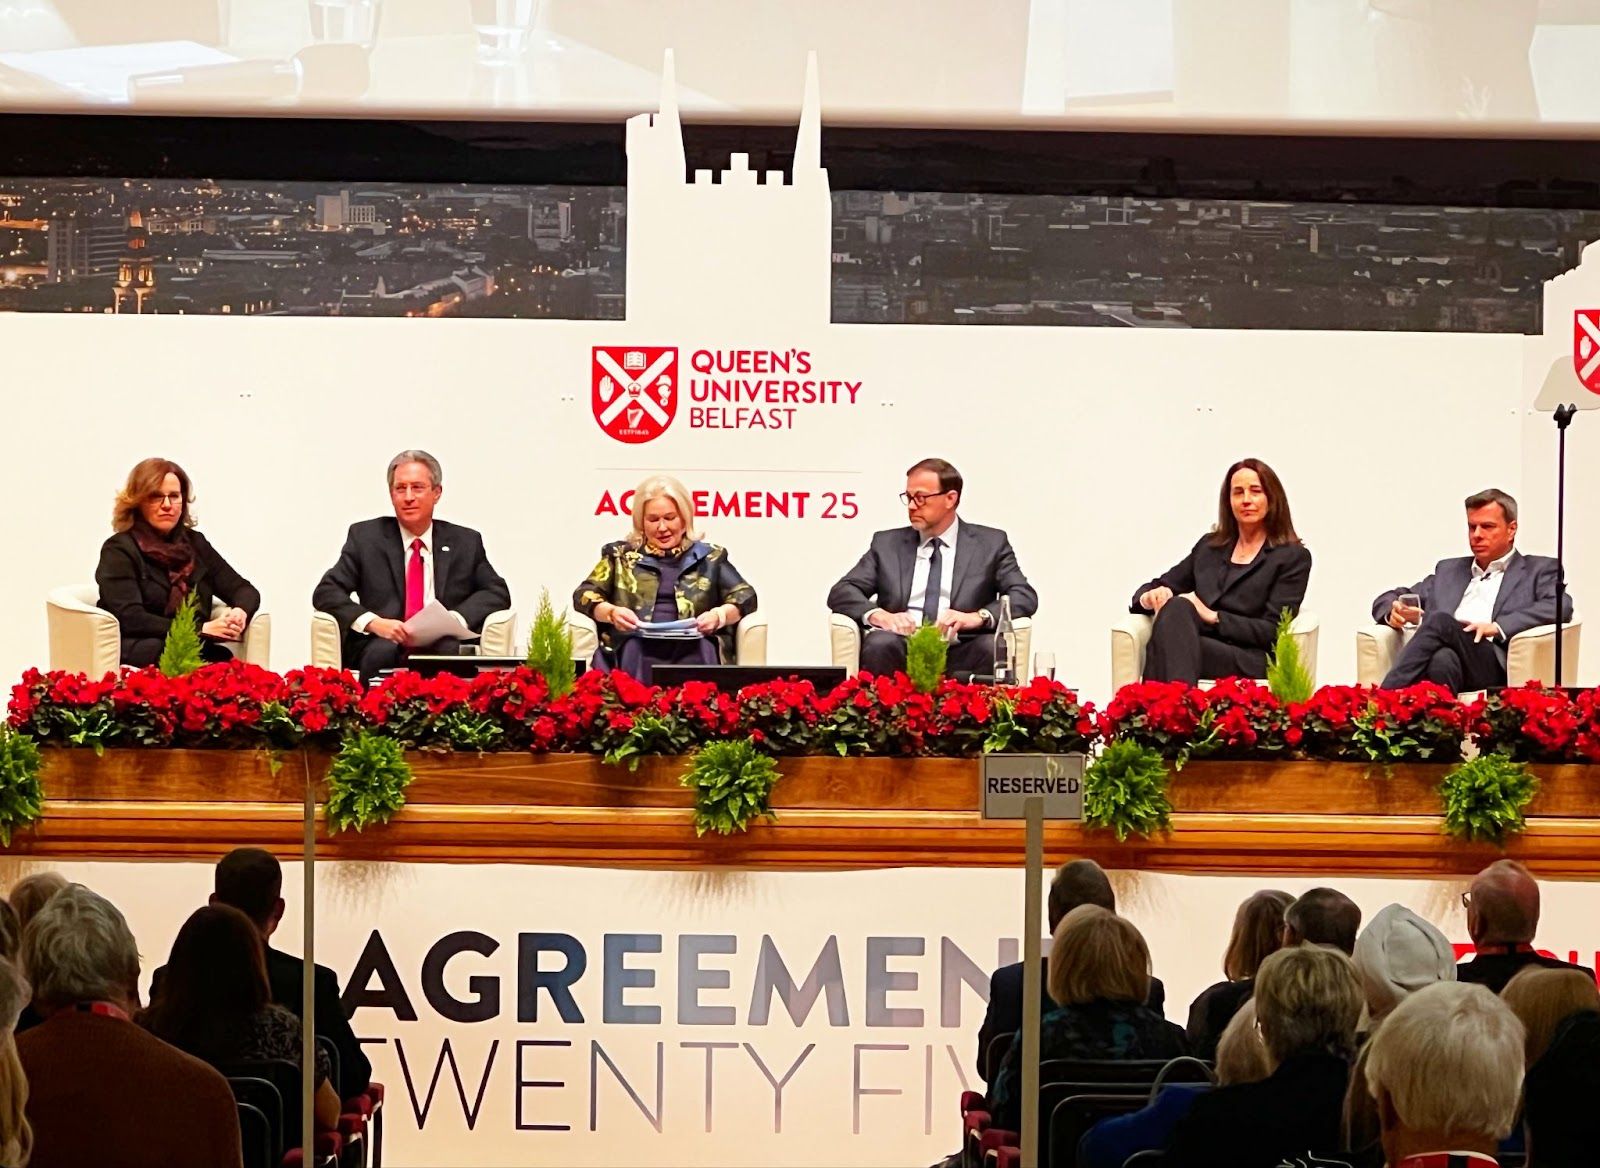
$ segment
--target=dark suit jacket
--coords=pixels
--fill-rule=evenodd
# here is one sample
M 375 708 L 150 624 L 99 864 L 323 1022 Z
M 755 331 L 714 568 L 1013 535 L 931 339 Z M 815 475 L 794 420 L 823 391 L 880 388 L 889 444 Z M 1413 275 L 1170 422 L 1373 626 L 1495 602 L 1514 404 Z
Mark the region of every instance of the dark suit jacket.
M 1192 1053 L 1196 1057 L 1211 1061 L 1215 1060 L 1220 1037 L 1235 1015 L 1253 995 L 1254 983 L 1252 979 L 1218 982 L 1200 993 L 1191 1005 L 1186 1030 Z
M 1529 965 L 1557 969 L 1576 969 L 1593 979 L 1593 970 L 1535 952 L 1512 952 L 1508 953 L 1479 953 L 1457 965 L 1456 976 L 1458 981 L 1484 985 L 1498 996 L 1514 975 Z
M 348 638 L 352 623 L 367 611 L 388 619 L 402 619 L 405 606 L 405 567 L 400 527 L 393 515 L 352 524 L 337 562 L 322 578 L 312 595 L 315 609 L 333 615 Z M 487 616 L 510 606 L 509 588 L 487 559 L 480 534 L 475 530 L 435 519 L 432 526 L 434 597 L 448 610 L 459 613 L 470 629 L 480 632 Z
M 330 968 L 317 964 L 314 973 L 315 1034 L 332 1042 L 339 1055 L 339 1082 L 335 1085 L 342 1100 L 351 1098 L 364 1091 L 371 1081 L 371 1064 L 351 1028 L 343 1006 L 337 975 Z M 302 984 L 304 962 L 302 958 L 281 952 L 268 945 L 265 952 L 272 1001 L 304 1019 Z M 156 969 L 152 975 L 151 992 L 152 1002 L 158 994 L 165 975 L 165 966 Z
M 988 1008 L 979 1032 L 977 1061 L 979 1078 L 987 1080 L 985 1061 L 990 1043 L 1000 1035 L 1013 1035 L 1020 1031 L 1023 1011 L 1024 965 L 1019 962 L 996 969 L 991 975 Z M 1152 976 L 1150 993 L 1147 1004 L 1151 1010 L 1164 1016 L 1165 989 L 1161 980 Z M 1046 987 L 1047 971 L 1041 971 L 1042 1014 L 1057 1008 Z
M 956 548 L 949 608 L 970 613 L 987 607 L 998 619 L 1001 596 L 1009 596 L 1013 617 L 1031 616 L 1037 611 L 1038 597 L 1020 568 L 1005 531 L 962 521 Z M 920 536 L 914 528 L 908 526 L 875 533 L 867 552 L 829 591 L 828 608 L 860 623 L 876 607 L 894 613 L 907 609 Z
M 1302 545 L 1264 546 L 1250 564 L 1237 567 L 1225 586 L 1224 577 L 1230 565 L 1232 548 L 1212 546 L 1209 535 L 1201 538 L 1181 562 L 1134 591 L 1129 611 L 1148 613 L 1138 602 L 1141 595 L 1158 586 L 1168 587 L 1176 594 L 1194 592 L 1205 604 L 1217 611 L 1221 619 L 1211 630 L 1220 641 L 1243 647 L 1266 650 L 1273 648 L 1280 613 L 1285 609 L 1297 615 L 1307 590 L 1312 562 L 1311 553 Z
M 125 648 L 129 641 L 166 638 L 172 619 L 164 614 L 169 590 L 167 571 L 147 559 L 139 550 L 131 532 L 120 532 L 107 539 L 102 546 L 95 577 L 99 595 L 98 605 L 117 618 Z M 260 592 L 228 564 L 201 533 L 191 529 L 189 535 L 195 550 L 195 567 L 190 579 L 190 593 L 196 597 L 198 623 L 209 621 L 214 601 L 219 599 L 229 606 L 240 608 L 252 618 L 261 606 Z
M 1525 630 L 1556 621 L 1556 562 L 1553 558 L 1513 552 L 1500 584 L 1491 618 L 1500 626 L 1506 641 Z M 1386 624 L 1394 601 L 1403 593 L 1417 593 L 1424 611 L 1453 612 L 1460 603 L 1471 580 L 1472 555 L 1439 560 L 1433 573 L 1415 585 L 1391 589 L 1374 599 L 1372 610 L 1374 620 Z M 1562 597 L 1562 620 L 1570 620 L 1573 609 L 1570 594 Z M 1506 659 L 1506 643 L 1494 642 L 1494 647 L 1502 666 Z
M 1326 1053 L 1301 1053 L 1287 1058 L 1267 1080 L 1222 1087 L 1197 1097 L 1187 1115 L 1178 1122 L 1162 1168 L 1276 1168 L 1286 1158 L 1338 1154 L 1342 1144 L 1342 1110 L 1350 1071 L 1345 1060 Z
M 1593 1103 L 1600 1090 L 1600 1013 L 1591 1010 L 1578 1012 L 1560 1023 L 1545 1054 L 1527 1072 L 1524 1092 L 1531 1164 L 1535 1168 L 1580 1168 L 1594 1163 L 1600 1143 L 1600 1112 Z

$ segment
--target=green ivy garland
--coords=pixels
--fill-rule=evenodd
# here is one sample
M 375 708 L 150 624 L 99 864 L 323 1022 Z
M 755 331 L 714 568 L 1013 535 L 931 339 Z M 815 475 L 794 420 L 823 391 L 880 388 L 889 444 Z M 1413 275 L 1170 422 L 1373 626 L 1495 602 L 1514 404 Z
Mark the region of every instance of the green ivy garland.
M 1525 764 L 1497 752 L 1478 756 L 1449 771 L 1441 781 L 1440 792 L 1446 832 L 1460 839 L 1504 845 L 1505 837 L 1525 831 L 1525 809 L 1537 791 L 1538 781 Z
M 695 754 L 681 781 L 683 786 L 693 789 L 695 796 L 694 824 L 697 836 L 713 831 L 723 835 L 746 831 L 751 820 L 758 817 L 773 823 L 777 818 L 770 805 L 771 792 L 781 775 L 773 758 L 761 752 L 750 738 L 710 742 Z
M 1083 782 L 1083 821 L 1088 827 L 1113 830 L 1119 842 L 1134 834 L 1145 837 L 1170 829 L 1171 805 L 1167 795 L 1169 777 L 1168 764 L 1154 748 L 1132 741 L 1122 740 L 1109 743 L 1085 771 Z
M 412 770 L 400 741 L 367 731 L 360 731 L 345 740 L 329 768 L 327 777 L 328 795 L 325 807 L 326 819 L 331 831 L 360 830 L 373 823 L 385 823 L 405 805 L 405 789 L 412 780 Z

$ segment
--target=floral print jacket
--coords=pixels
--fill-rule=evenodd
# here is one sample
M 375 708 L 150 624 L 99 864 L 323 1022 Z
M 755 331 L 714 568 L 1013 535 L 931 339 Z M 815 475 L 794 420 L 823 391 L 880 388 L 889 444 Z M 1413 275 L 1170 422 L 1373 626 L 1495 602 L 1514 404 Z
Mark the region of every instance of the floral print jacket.
M 622 540 L 603 545 L 598 563 L 573 595 L 574 608 L 592 618 L 597 605 L 608 603 L 631 608 L 643 620 L 649 620 L 655 607 L 660 578 L 649 553 Z M 732 564 L 725 548 L 698 540 L 685 550 L 675 593 L 678 618 L 692 618 L 723 604 L 734 604 L 744 617 L 757 609 L 757 594 Z M 725 662 L 733 661 L 734 630 L 732 625 L 716 635 L 721 659 Z M 610 651 L 616 648 L 618 631 L 609 623 L 597 622 L 601 644 Z

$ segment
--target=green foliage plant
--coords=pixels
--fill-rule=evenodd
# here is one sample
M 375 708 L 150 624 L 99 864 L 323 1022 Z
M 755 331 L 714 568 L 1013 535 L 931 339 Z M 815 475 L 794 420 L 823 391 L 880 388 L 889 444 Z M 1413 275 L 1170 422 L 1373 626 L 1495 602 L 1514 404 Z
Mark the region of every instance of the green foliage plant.
M 770 805 L 771 792 L 781 776 L 774 758 L 762 752 L 750 737 L 708 743 L 695 754 L 680 782 L 695 792 L 694 826 L 698 837 L 710 831 L 723 835 L 746 831 L 751 820 L 758 818 L 774 822 L 777 818 Z
M 360 830 L 373 823 L 385 823 L 405 805 L 405 789 L 412 780 L 412 771 L 401 742 L 363 729 L 346 738 L 330 766 L 327 778 L 328 794 L 325 810 L 326 819 L 331 831 Z
M 907 638 L 907 674 L 917 692 L 926 694 L 933 693 L 944 676 L 949 644 L 937 626 L 925 623 Z
M 1086 770 L 1083 781 L 1083 821 L 1087 827 L 1113 830 L 1119 843 L 1131 834 L 1146 837 L 1170 830 L 1171 806 L 1167 792 L 1169 778 L 1168 763 L 1155 748 L 1132 741 L 1118 740 L 1108 743 Z
M 39 748 L 31 736 L 14 730 L 0 723 L 0 844 L 9 848 L 14 830 L 35 824 L 42 816 L 43 793 L 40 781 L 41 759 Z
M 191 591 L 184 597 L 171 621 L 158 663 L 159 672 L 168 677 L 185 676 L 198 670 L 203 663 L 197 617 L 197 599 Z
M 1267 681 L 1270 692 L 1286 705 L 1309 701 L 1314 691 L 1314 683 L 1310 672 L 1303 662 L 1299 644 L 1291 631 L 1294 617 L 1288 609 L 1282 609 L 1275 634 L 1274 646 L 1269 657 L 1267 669 Z
M 531 631 L 526 659 L 527 666 L 544 678 L 552 700 L 565 696 L 573 690 L 575 681 L 575 666 L 571 644 L 566 626 L 567 610 L 563 609 L 558 615 L 554 609 L 547 589 L 541 591 L 541 595 Z
M 1439 785 L 1446 831 L 1456 838 L 1476 842 L 1488 842 L 1503 846 L 1508 836 L 1520 833 L 1525 829 L 1525 809 L 1537 791 L 1538 781 L 1525 764 L 1497 752 L 1478 756 L 1449 771 Z

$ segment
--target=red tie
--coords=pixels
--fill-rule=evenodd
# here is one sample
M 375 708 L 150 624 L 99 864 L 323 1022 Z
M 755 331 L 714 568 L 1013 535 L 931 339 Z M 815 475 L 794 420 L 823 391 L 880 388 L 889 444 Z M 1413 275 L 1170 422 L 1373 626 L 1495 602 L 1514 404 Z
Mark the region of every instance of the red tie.
M 424 608 L 424 567 L 422 551 L 424 546 L 421 538 L 414 538 L 411 544 L 411 554 L 407 568 L 405 614 L 404 619 L 409 620 Z

